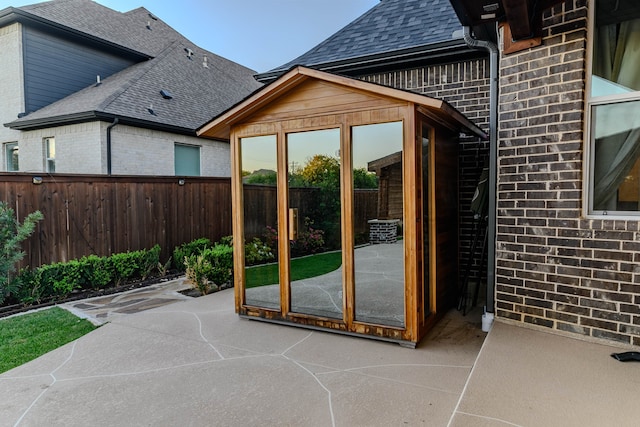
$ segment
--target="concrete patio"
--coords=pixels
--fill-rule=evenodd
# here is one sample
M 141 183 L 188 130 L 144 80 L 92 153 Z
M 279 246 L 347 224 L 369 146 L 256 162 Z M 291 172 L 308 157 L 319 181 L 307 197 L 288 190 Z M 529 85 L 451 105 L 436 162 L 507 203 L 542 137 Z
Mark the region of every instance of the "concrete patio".
M 505 426 L 638 425 L 640 409 L 635 403 L 640 385 L 640 364 L 615 362 L 609 355 L 626 349 L 571 339 L 497 322 L 488 336 L 480 330 L 480 312 L 473 312 L 464 317 L 452 310 L 414 350 L 399 345 L 241 319 L 233 311 L 233 289 L 203 297 L 181 301 L 133 314 L 106 316 L 109 322 L 91 333 L 36 360 L 0 375 L 0 426 L 62 425 L 67 426 L 134 426 L 141 425 L 242 426 L 256 424 L 270 426 Z

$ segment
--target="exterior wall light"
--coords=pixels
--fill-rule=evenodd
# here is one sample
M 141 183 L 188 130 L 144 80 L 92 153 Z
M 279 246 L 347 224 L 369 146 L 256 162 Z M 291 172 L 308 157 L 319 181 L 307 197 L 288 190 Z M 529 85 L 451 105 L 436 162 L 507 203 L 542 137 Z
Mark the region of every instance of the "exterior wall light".
M 179 179 L 178 182 L 179 185 L 181 186 L 185 185 L 185 179 Z
M 39 176 L 35 176 L 32 178 L 32 182 L 34 185 L 38 185 L 42 184 L 43 180 L 43 178 Z

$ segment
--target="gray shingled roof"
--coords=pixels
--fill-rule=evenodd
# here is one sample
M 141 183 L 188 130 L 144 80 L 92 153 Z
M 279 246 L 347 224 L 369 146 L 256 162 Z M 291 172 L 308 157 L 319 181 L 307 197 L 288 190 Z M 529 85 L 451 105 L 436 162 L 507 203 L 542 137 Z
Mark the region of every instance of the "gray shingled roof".
M 366 56 L 439 43 L 452 40 L 454 31 L 461 29 L 461 25 L 449 0 L 381 0 L 380 3 L 312 49 L 295 59 L 264 74 L 287 70 L 295 65 L 314 66 Z
M 91 0 L 55 0 L 16 8 L 17 9 L 81 32 L 151 56 L 156 56 L 168 45 L 167 40 L 173 41 L 185 38 L 171 27 L 142 7 L 123 13 L 104 6 Z M 151 23 L 151 30 L 146 28 L 147 23 Z
M 217 115 L 244 98 L 261 86 L 254 78 L 254 71 L 198 47 L 160 20 L 153 20 L 146 9 L 140 8 L 124 13 L 115 11 L 88 0 L 58 0 L 19 8 L 23 11 L 108 41 L 153 56 L 148 60 L 132 66 L 103 80 L 100 85 L 93 85 L 34 112 L 9 124 L 11 128 L 26 129 L 69 122 L 116 117 L 143 125 L 190 133 Z M 164 99 L 160 94 L 160 90 L 166 90 L 172 95 L 173 99 Z M 185 49 L 192 49 L 193 55 L 190 60 Z M 152 28 L 151 32 L 145 27 L 150 20 Z M 207 68 L 203 64 L 205 55 L 207 59 Z M 148 112 L 151 106 L 154 114 Z

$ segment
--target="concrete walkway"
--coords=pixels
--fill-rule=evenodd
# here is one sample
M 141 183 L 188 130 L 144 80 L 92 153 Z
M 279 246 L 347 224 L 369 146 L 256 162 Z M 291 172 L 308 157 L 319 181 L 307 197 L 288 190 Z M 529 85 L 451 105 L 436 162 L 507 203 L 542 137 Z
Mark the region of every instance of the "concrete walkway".
M 635 403 L 640 385 L 640 364 L 616 362 L 608 354 L 620 349 L 497 323 L 486 340 L 479 328 L 479 313 L 473 312 L 464 317 L 452 310 L 414 351 L 399 345 L 241 319 L 233 311 L 233 289 L 203 297 L 185 300 L 132 314 L 114 313 L 102 317 L 111 320 L 93 332 L 38 359 L 0 375 L 0 426 L 241 426 L 252 425 L 277 426 L 503 426 L 638 425 L 640 409 Z M 120 296 L 120 303 L 136 298 Z

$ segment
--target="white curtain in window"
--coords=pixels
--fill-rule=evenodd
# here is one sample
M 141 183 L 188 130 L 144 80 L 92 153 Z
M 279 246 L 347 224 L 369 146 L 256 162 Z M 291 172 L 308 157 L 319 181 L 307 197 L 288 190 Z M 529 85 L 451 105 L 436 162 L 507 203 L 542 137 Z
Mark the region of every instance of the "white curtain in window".
M 605 113 L 606 120 L 596 120 L 594 128 L 595 148 L 594 177 L 594 210 L 616 210 L 616 200 L 617 190 L 640 156 L 640 130 L 635 124 L 614 115 Z M 594 56 L 594 74 L 602 77 L 632 91 L 640 89 L 640 74 L 637 70 L 640 66 L 640 18 L 618 24 L 608 25 L 597 29 Z M 606 111 L 606 106 L 598 107 Z

